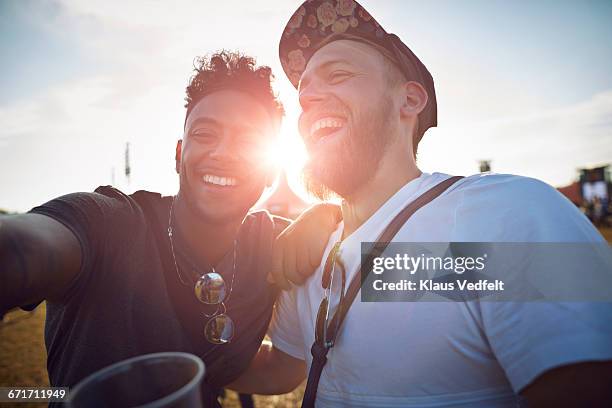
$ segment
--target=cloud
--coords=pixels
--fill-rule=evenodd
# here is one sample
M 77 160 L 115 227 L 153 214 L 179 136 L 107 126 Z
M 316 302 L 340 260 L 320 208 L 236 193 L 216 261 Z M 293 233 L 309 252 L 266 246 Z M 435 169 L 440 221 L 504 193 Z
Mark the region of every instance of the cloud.
M 111 80 L 107 76 L 66 82 L 22 103 L 0 109 L 0 122 L 4 124 L 0 137 L 0 155 L 3 159 L 0 183 L 4 188 L 0 207 L 23 210 L 54 197 L 73 191 L 91 191 L 99 185 L 110 184 L 114 168 L 117 185 L 125 189 L 131 188 L 122 176 L 123 166 L 123 150 L 126 142 L 132 143 L 132 164 L 134 171 L 132 182 L 139 187 L 154 186 L 157 191 L 168 191 L 173 182 L 173 152 L 175 140 L 180 137 L 183 109 L 178 102 L 182 90 L 161 86 L 153 87 L 140 97 L 133 96 L 131 105 L 114 105 L 103 102 L 115 91 Z
M 283 3 L 245 3 L 241 1 L 196 1 L 177 4 L 148 1 L 109 2 L 60 0 L 46 3 L 45 7 L 37 7 L 34 2 L 23 2 L 16 12 L 44 34 L 40 38 L 54 38 L 54 45 L 72 48 L 78 58 L 76 71 L 69 76 L 39 69 L 49 61 L 38 59 L 37 75 L 45 75 L 45 83 L 36 85 L 31 94 L 0 106 L 0 156 L 2 160 L 0 183 L 4 188 L 0 207 L 24 210 L 55 196 L 72 191 L 90 191 L 98 185 L 110 183 L 113 167 L 117 185 L 129 191 L 133 186 L 170 193 L 176 186 L 173 164 L 174 142 L 181 137 L 184 112 L 184 90 L 190 76 L 194 57 L 222 48 L 239 48 L 271 62 L 276 60 L 276 48 L 271 46 L 258 53 L 263 38 L 275 38 L 282 27 L 261 26 L 263 17 L 283 19 L 294 5 Z M 128 186 L 122 175 L 124 145 L 129 141 L 132 145 L 133 183 Z M 17 90 L 29 82 L 28 76 L 18 75 L 26 67 L 17 67 L 9 84 Z M 244 35 L 257 29 L 262 37 Z M 24 39 L 23 49 L 28 50 L 29 43 Z
M 54 76 L 54 72 L 40 73 L 48 76 L 48 83 L 27 98 L 0 106 L 0 155 L 3 159 L 0 174 L 3 195 L 0 207 L 23 209 L 70 191 L 91 190 L 100 184 L 109 184 L 113 167 L 118 185 L 127 190 L 135 187 L 170 193 L 177 187 L 172 169 L 174 142 L 182 133 L 184 89 L 190 77 L 193 57 L 222 48 L 236 48 L 257 56 L 260 63 L 270 64 L 276 72 L 280 93 L 288 112 L 283 130 L 295 136 L 298 107 L 296 93 L 282 73 L 278 64 L 276 42 L 282 30 L 282 22 L 291 15 L 299 1 L 245 2 L 241 0 L 170 2 L 133 1 L 127 2 L 100 2 L 96 0 L 58 0 L 41 6 L 33 2 L 23 2 L 20 11 L 35 26 L 67 47 L 74 47 L 74 55 L 78 56 L 70 75 Z M 601 93 L 580 103 L 551 109 L 551 96 L 534 87 L 519 87 L 521 83 L 498 77 L 495 69 L 474 68 L 474 59 L 445 48 L 445 53 L 430 55 L 439 93 L 440 127 L 429 132 L 422 143 L 419 160 L 424 170 L 468 174 L 477 170 L 477 159 L 493 159 L 493 169 L 534 176 L 554 184 L 561 184 L 573 179 L 575 167 L 612 160 L 610 137 L 612 133 L 612 91 Z M 132 145 L 133 180 L 129 187 L 121 176 L 124 145 L 129 141 Z M 10 78 L 13 87 L 20 88 L 30 80 L 28 76 Z M 37 62 L 46 68 L 45 60 Z M 440 50 L 440 44 L 430 50 Z
M 493 170 L 497 172 L 506 172 L 536 177 L 555 185 L 562 185 L 570 182 L 576 178 L 576 169 L 595 165 L 612 163 L 612 89 L 598 94 L 585 101 L 560 108 L 485 121 L 467 123 L 450 127 L 441 127 L 425 137 L 421 151 L 422 165 L 430 169 L 443 168 L 449 172 L 471 174 L 477 170 L 477 161 L 481 159 L 491 159 Z

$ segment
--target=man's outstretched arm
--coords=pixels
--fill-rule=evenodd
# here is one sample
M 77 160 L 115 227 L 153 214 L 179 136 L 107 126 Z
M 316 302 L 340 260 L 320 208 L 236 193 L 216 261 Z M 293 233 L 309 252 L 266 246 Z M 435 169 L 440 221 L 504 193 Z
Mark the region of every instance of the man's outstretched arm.
M 38 214 L 22 214 L 24 215 L 0 216 L 0 315 L 16 307 L 38 302 L 42 300 L 59 300 L 78 273 L 80 268 L 81 258 L 81 250 L 79 242 L 73 233 L 61 223 L 49 217 Z
M 295 389 L 306 377 L 306 366 L 304 361 L 293 357 L 287 354 L 275 347 L 269 342 L 264 342 L 248 368 L 239 378 L 226 387 L 242 393 L 251 394 L 274 395 L 288 393 Z

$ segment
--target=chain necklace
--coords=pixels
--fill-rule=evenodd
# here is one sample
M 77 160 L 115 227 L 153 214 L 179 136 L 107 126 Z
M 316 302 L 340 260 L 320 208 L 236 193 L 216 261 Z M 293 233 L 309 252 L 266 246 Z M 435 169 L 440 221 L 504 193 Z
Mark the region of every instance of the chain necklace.
M 173 239 L 174 230 L 173 225 L 173 210 L 176 198 L 176 196 L 173 196 L 172 201 L 170 208 L 168 226 L 167 232 L 169 238 L 172 256 L 176 272 L 180 282 L 185 286 L 189 286 L 190 282 L 185 281 L 180 271 L 176 258 Z M 222 303 L 228 302 L 233 290 L 236 268 L 237 239 L 235 239 L 233 245 L 233 257 L 232 276 L 229 293 L 223 301 Z M 189 260 L 189 262 L 195 270 L 199 269 Z M 212 273 L 216 273 L 214 266 L 211 266 Z M 216 315 L 219 312 L 215 312 Z

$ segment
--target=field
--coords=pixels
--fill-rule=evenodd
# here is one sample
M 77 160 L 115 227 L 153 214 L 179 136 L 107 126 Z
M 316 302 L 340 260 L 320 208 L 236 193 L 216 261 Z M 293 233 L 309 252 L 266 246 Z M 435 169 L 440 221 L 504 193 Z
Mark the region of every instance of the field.
M 44 303 L 33 312 L 15 311 L 7 314 L 0 328 L 0 387 L 7 386 L 49 386 L 46 368 L 46 356 L 43 333 L 44 329 L 45 310 Z M 298 405 L 301 400 L 303 388 L 302 386 L 292 393 L 278 396 L 255 396 L 255 406 L 259 408 L 280 407 L 293 407 Z M 240 408 L 236 393 L 229 391 L 224 402 L 223 407 Z M 46 407 L 48 404 L 34 404 L 21 403 L 13 405 L 19 408 L 40 407 Z M 4 408 L 12 404 L 0 404 Z
M 4 321 L 0 326 L 0 386 L 48 386 L 48 381 L 46 369 L 46 355 L 44 346 L 43 331 L 45 313 L 44 304 L 33 312 L 16 311 L 7 315 Z M 255 400 L 256 407 L 292 407 L 298 405 L 303 392 L 303 386 L 292 393 L 286 395 L 265 397 L 256 395 Z M 224 404 L 225 407 L 240 407 L 235 393 L 229 392 Z M 612 243 L 612 227 L 601 231 L 608 242 Z M 21 408 L 46 406 L 46 404 L 26 404 L 22 403 L 14 405 Z M 2 404 L 2 408 L 10 405 Z

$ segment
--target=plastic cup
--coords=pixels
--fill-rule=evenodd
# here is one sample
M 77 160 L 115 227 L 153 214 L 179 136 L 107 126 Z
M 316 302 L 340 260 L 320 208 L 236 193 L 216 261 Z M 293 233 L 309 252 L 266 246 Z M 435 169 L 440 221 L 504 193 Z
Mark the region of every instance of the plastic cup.
M 121 361 L 98 371 L 85 378 L 72 389 L 70 395 L 70 407 L 77 408 L 95 408 L 110 407 L 114 408 L 133 407 L 160 408 L 187 408 L 202 407 L 201 384 L 205 371 L 204 364 L 200 358 L 192 354 L 176 352 L 164 352 L 139 356 Z

